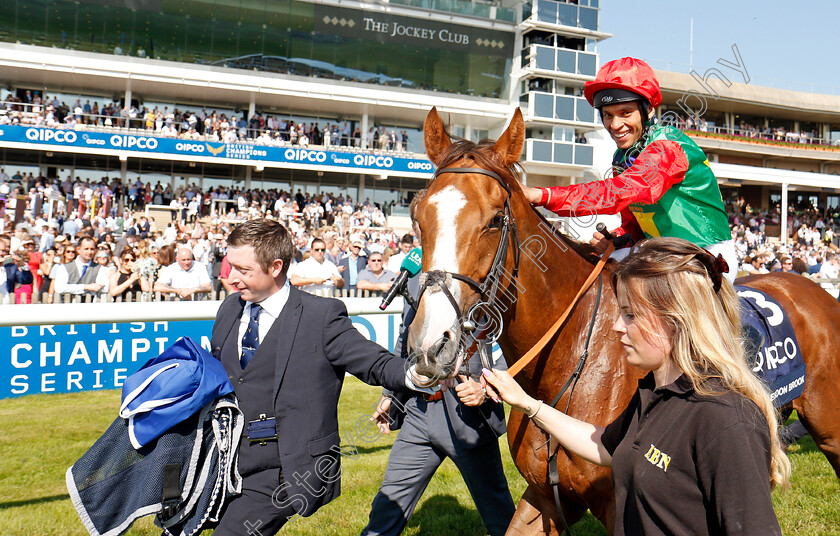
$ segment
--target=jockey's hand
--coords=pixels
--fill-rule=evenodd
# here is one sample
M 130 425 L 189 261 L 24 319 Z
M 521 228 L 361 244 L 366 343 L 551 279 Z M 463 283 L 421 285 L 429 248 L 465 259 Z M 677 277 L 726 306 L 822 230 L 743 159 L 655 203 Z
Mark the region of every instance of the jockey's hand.
M 480 405 L 486 401 L 487 396 L 480 383 L 463 375 L 460 375 L 461 383 L 455 386 L 455 390 L 461 402 L 468 406 L 474 407 Z
M 593 236 L 589 243 L 595 250 L 599 255 L 604 253 L 612 240 L 611 238 L 606 238 L 601 232 L 595 231 Z
M 483 376 L 490 385 L 496 390 L 502 399 L 513 407 L 521 411 L 525 407 L 531 407 L 535 405 L 536 401 L 526 393 L 507 371 L 483 369 Z
M 535 204 L 539 203 L 542 198 L 543 193 L 541 189 L 532 187 L 522 186 L 523 193 L 530 204 Z
M 391 398 L 383 395 L 380 399 L 375 410 L 370 419 L 371 422 L 375 422 L 381 433 L 388 434 L 390 433 L 390 420 L 388 414 L 391 403 Z

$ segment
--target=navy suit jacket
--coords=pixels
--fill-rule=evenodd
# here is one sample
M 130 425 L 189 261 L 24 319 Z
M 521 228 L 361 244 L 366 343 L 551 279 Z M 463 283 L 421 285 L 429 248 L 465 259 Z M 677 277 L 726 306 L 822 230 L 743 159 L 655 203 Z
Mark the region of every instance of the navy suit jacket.
M 348 289 L 351 288 L 355 288 L 355 286 L 351 287 L 350 282 L 350 258 L 349 256 L 339 260 L 338 266 L 343 266 L 345 269 L 341 271 L 341 275 L 344 280 L 345 284 L 344 288 Z M 358 256 L 356 260 L 357 269 L 357 273 L 365 269 L 367 265 L 368 256 Z
M 11 263 L 4 266 L 6 273 L 6 280 L 7 292 L 11 294 L 14 293 L 16 283 L 24 285 L 33 283 L 33 274 L 28 270 L 20 270 L 15 263 Z
M 346 371 L 365 382 L 401 391 L 406 390 L 404 362 L 377 344 L 368 340 L 354 328 L 341 301 L 312 295 L 291 287 L 288 301 L 276 322 L 280 324 L 279 341 L 293 341 L 277 347 L 273 392 L 264 395 L 273 399 L 278 438 L 277 447 L 285 482 L 283 486 L 288 498 L 287 504 L 294 504 L 299 515 L 308 516 L 340 494 L 340 439 L 337 418 L 337 405 Z M 211 347 L 214 356 L 219 360 L 227 338 L 239 332 L 232 328 L 240 319 L 245 303 L 237 293 L 228 297 L 220 307 L 213 327 Z M 357 443 L 366 439 L 350 433 L 349 437 Z M 368 436 L 376 431 L 375 424 L 374 428 L 367 431 Z M 353 444 L 344 448 L 353 452 Z

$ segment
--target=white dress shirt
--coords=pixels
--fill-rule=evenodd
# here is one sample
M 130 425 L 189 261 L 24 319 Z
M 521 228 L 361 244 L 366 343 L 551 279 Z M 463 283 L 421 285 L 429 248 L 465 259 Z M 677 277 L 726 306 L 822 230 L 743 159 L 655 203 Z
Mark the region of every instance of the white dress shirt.
M 321 264 L 311 256 L 304 261 L 292 265 L 289 269 L 289 276 L 294 275 L 304 278 L 311 278 L 316 277 L 323 278 L 328 278 L 332 276 L 341 277 L 340 273 L 336 265 L 329 260 L 325 260 Z M 335 282 L 329 279 L 325 279 L 324 283 L 303 285 L 300 289 L 311 293 L 315 293 L 319 291 L 329 290 L 330 291 L 335 288 Z
M 283 310 L 288 300 L 290 293 L 290 284 L 287 279 L 285 283 L 281 289 L 259 303 L 262 308 L 258 316 L 259 330 L 258 336 L 260 344 L 264 340 L 269 331 Z M 242 341 L 250 321 L 251 302 L 247 302 L 241 315 L 238 333 L 238 355 L 242 355 Z
M 55 292 L 58 294 L 66 293 L 80 295 L 85 293 L 85 284 L 69 284 L 69 274 L 66 268 L 63 264 L 54 265 L 51 275 L 55 284 Z M 102 285 L 102 289 L 97 294 L 101 295 L 108 292 L 109 286 L 109 277 L 110 271 L 107 267 L 99 268 L 95 281 L 96 284 Z M 74 261 L 79 274 L 82 274 L 85 264 L 77 257 Z M 96 266 L 95 263 L 91 262 L 88 269 L 89 270 Z

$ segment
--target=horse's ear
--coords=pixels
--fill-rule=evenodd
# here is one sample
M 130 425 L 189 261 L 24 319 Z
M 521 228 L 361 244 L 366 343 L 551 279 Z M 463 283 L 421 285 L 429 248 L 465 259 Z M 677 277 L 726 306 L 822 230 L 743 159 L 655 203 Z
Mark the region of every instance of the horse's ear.
M 505 132 L 499 138 L 494 146 L 494 152 L 501 157 L 505 167 L 510 167 L 519 160 L 524 146 L 525 136 L 525 129 L 523 117 L 520 108 L 517 107 L 510 124 Z
M 424 124 L 424 141 L 427 155 L 433 164 L 438 165 L 442 159 L 443 155 L 452 142 L 449 136 L 446 132 L 444 125 L 435 107 L 433 107 L 428 114 Z

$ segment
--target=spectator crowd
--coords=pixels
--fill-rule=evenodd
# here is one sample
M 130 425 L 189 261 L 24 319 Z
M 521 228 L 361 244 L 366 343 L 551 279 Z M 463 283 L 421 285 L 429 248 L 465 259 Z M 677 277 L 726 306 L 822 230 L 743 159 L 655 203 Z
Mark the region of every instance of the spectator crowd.
M 840 239 L 837 234 L 840 229 L 840 208 L 830 208 L 825 211 L 811 210 L 789 210 L 787 226 L 789 237 L 785 242 L 768 240 L 767 226 L 777 227 L 780 222 L 779 210 L 767 211 L 755 210 L 742 202 L 729 206 L 729 212 L 732 234 L 739 260 L 739 275 L 762 274 L 773 272 L 792 272 L 819 280 L 824 288 L 836 295 L 836 283 L 839 276 L 840 260 L 836 255 L 840 250 Z
M 271 190 L 218 187 L 203 191 L 194 184 L 184 188 L 135 181 L 125 186 L 115 179 L 91 183 L 67 176 L 64 180 L 16 173 L 10 177 L 4 168 L 0 170 L 0 245 L 5 269 L 0 274 L 0 301 L 19 303 L 66 301 L 78 296 L 100 300 L 204 299 L 235 290 L 227 280 L 229 268 L 225 260 L 226 236 L 238 222 L 263 216 L 281 221 L 292 232 L 297 252 L 289 273 L 291 283 L 311 292 L 326 294 L 377 293 L 387 290 L 406 254 L 418 244 L 412 234 L 401 236 L 386 227 L 385 213 L 391 208 L 366 201 L 356 202 L 348 196 Z M 785 243 L 768 240 L 768 226 L 775 237 L 781 218 L 778 210 L 758 211 L 741 201 L 728 205 L 732 235 L 740 263 L 740 274 L 791 271 L 825 280 L 838 279 L 840 210 L 791 210 L 788 216 L 789 239 Z M 149 204 L 171 208 L 172 221 L 159 227 L 140 211 Z M 26 203 L 25 218 L 13 224 L 17 203 Z M 834 289 L 834 281 L 824 281 L 826 288 Z
M 126 301 L 161 299 L 192 300 L 218 296 L 220 291 L 235 291 L 227 279 L 230 268 L 225 260 L 226 237 L 235 225 L 250 218 L 265 217 L 280 220 L 292 233 L 298 251 L 290 271 L 292 283 L 312 292 L 359 291 L 376 294 L 387 289 L 406 253 L 416 245 L 412 234 L 400 236 L 386 226 L 385 207 L 366 201 L 357 202 L 345 195 L 291 193 L 279 190 L 212 188 L 205 192 L 194 186 L 176 189 L 136 181 L 125 188 L 118 180 L 89 183 L 69 177 L 62 181 L 16 173 L 11 177 L 0 168 L 0 241 L 6 245 L 4 259 L 10 274 L 0 285 L 0 302 L 29 303 L 33 301 L 58 302 L 82 296 L 86 299 Z M 171 207 L 172 221 L 160 228 L 139 210 L 149 203 Z M 27 203 L 26 217 L 14 225 L 16 204 Z M 31 272 L 33 280 L 24 282 L 17 272 Z M 213 200 L 227 201 L 214 210 Z M 25 202 L 15 198 L 27 191 Z

